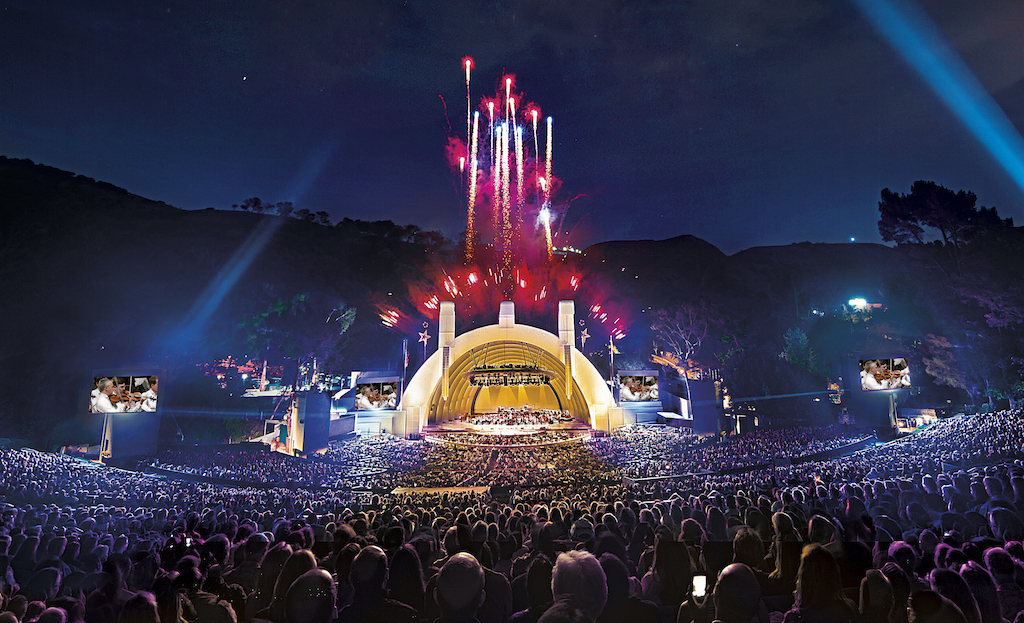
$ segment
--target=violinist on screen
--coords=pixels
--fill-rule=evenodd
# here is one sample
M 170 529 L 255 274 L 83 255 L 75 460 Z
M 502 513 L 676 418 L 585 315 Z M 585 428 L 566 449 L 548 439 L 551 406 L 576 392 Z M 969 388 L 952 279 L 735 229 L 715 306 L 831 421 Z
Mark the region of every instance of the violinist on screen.
M 104 378 L 99 381 L 97 388 L 98 392 L 95 403 L 93 407 L 93 412 L 101 413 L 125 412 L 127 403 L 124 401 L 112 402 L 111 397 L 117 395 L 117 388 L 112 380 L 108 378 Z

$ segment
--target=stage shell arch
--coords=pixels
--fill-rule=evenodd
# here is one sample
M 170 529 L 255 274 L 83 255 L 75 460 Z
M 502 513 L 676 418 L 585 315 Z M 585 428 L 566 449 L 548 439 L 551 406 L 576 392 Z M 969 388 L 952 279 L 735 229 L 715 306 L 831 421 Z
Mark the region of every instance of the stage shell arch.
M 593 428 L 607 430 L 610 411 L 618 411 L 608 385 L 596 368 L 574 345 L 575 336 L 572 301 L 562 301 L 559 306 L 560 336 L 529 325 L 515 324 L 512 303 L 503 303 L 498 324 L 481 327 L 454 338 L 454 306 L 450 307 L 451 337 L 447 352 L 449 388 L 447 400 L 443 396 L 443 385 L 445 338 L 445 318 L 441 319 L 439 347 L 418 370 L 405 390 L 399 410 L 406 413 L 408 432 L 421 431 L 425 425 L 435 425 L 494 406 L 495 400 L 494 391 L 513 392 L 516 400 L 534 407 L 566 410 Z M 551 382 L 544 386 L 509 388 L 484 388 L 471 385 L 468 378 L 476 363 L 484 360 L 488 366 L 533 363 L 551 373 Z M 565 353 L 571 353 L 571 388 L 567 392 Z

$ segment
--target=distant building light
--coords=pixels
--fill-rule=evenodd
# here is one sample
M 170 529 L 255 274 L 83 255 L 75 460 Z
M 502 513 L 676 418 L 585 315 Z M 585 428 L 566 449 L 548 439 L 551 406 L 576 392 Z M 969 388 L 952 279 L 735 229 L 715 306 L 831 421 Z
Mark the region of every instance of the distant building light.
M 861 310 L 865 309 L 869 306 L 865 298 L 851 298 L 848 303 L 853 308 Z

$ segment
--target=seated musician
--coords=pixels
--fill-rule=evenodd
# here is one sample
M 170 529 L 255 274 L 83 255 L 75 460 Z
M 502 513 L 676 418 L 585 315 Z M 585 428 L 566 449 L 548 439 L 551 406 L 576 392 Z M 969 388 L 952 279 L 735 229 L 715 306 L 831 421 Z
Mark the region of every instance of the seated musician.
M 98 387 L 99 393 L 96 400 L 93 411 L 97 413 L 103 413 L 124 412 L 126 409 L 126 401 L 112 402 L 111 397 L 117 394 L 117 387 L 111 379 L 105 378 L 100 380 Z
M 876 360 L 867 361 L 861 374 L 862 388 L 866 390 L 874 390 L 889 389 L 889 380 L 882 378 L 881 368 Z
M 149 382 L 149 389 L 142 393 L 142 399 L 140 403 L 140 410 L 144 412 L 156 412 L 158 377 L 152 377 Z
M 628 382 L 622 385 L 620 397 L 621 397 L 621 401 L 626 401 L 631 402 L 640 400 L 640 395 L 636 380 L 631 377 Z

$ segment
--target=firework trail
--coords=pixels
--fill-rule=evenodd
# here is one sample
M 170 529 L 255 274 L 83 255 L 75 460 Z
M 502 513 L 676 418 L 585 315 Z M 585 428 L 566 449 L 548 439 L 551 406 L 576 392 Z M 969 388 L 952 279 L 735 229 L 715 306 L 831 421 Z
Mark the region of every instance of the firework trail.
M 511 201 L 510 190 L 510 153 L 509 128 L 507 124 L 503 124 L 503 129 L 501 133 L 502 146 L 501 150 L 502 182 L 501 195 L 502 217 L 502 226 L 501 235 L 503 255 L 503 263 L 506 270 L 510 270 L 512 263 L 511 225 L 510 218 Z
M 477 189 L 478 144 L 479 112 L 474 113 L 472 137 L 471 141 L 470 172 L 468 203 L 466 249 L 466 257 L 467 263 L 471 262 L 473 256 L 475 236 L 474 223 L 474 214 Z
M 515 239 L 521 239 L 522 235 L 523 218 L 522 214 L 525 208 L 525 197 L 526 197 L 524 181 L 525 181 L 522 127 L 517 127 L 515 131 L 516 159 L 516 210 Z
M 463 62 L 465 67 L 466 87 L 467 111 L 467 136 L 469 136 L 470 129 L 472 105 L 470 91 L 470 86 L 471 70 L 473 62 L 472 57 L 464 57 Z
M 548 183 L 546 188 L 548 192 L 547 196 L 545 198 L 545 205 L 549 205 L 551 200 L 550 194 L 551 190 L 552 152 L 552 126 L 553 122 L 552 117 L 548 116 L 547 119 L 546 151 L 545 178 Z
M 493 253 L 496 264 L 507 274 L 528 259 L 550 261 L 553 257 L 548 233 L 541 233 L 540 211 L 547 209 L 548 215 L 544 223 L 557 223 L 558 213 L 563 207 L 554 204 L 559 185 L 552 168 L 552 117 L 546 117 L 546 144 L 542 146 L 540 140 L 540 109 L 516 90 L 515 75 L 501 75 L 496 95 L 474 100 L 472 90 L 473 60 L 467 56 L 461 60 L 467 87 L 467 129 L 465 139 L 454 137 L 451 164 L 461 177 L 466 202 L 467 236 L 465 259 L 467 265 L 474 263 L 482 250 Z M 527 124 L 532 124 L 533 140 L 531 145 L 525 135 Z M 486 125 L 480 123 L 480 114 L 488 115 Z

